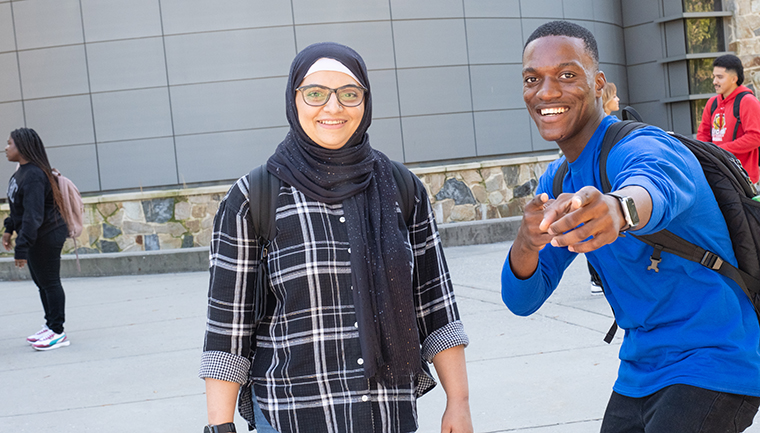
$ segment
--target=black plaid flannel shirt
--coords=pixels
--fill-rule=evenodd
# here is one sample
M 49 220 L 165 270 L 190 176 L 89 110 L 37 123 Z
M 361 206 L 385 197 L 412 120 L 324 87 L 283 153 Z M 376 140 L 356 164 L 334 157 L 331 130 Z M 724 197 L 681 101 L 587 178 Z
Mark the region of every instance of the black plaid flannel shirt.
M 288 185 L 281 187 L 276 215 L 278 234 L 269 250 L 268 263 L 272 288 L 266 316 L 256 329 L 252 324 L 252 288 L 260 250 L 249 223 L 248 180 L 246 175 L 232 187 L 221 204 L 215 220 L 211 244 L 209 303 L 205 343 L 199 376 L 235 382 L 242 384 L 239 405 L 242 416 L 253 426 L 251 391 L 274 428 L 282 432 L 409 432 L 417 430 L 416 399 L 436 384 L 431 375 L 421 374 L 407 386 L 388 388 L 364 377 L 352 291 L 349 243 L 342 206 L 312 201 Z M 440 351 L 468 343 L 459 315 L 433 214 L 424 188 L 416 178 L 416 203 L 408 236 L 414 258 L 413 287 L 423 359 L 429 362 Z M 256 341 L 252 351 L 251 338 Z

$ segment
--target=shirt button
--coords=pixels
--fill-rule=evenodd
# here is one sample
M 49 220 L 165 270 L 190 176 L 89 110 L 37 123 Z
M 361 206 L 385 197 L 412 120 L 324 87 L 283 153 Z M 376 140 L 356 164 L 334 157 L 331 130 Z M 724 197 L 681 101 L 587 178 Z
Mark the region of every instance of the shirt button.
M 358 328 L 358 322 L 355 322 L 354 327 L 357 328 Z
M 369 400 L 369 397 L 365 395 L 364 394 L 361 398 L 363 402 L 365 402 Z
M 351 253 L 351 249 L 349 247 L 347 250 L 348 253 Z
M 345 217 L 341 216 L 339 219 L 340 222 L 343 223 L 345 222 Z
M 359 358 L 357 361 L 357 362 L 359 365 L 363 365 L 364 362 L 362 358 Z

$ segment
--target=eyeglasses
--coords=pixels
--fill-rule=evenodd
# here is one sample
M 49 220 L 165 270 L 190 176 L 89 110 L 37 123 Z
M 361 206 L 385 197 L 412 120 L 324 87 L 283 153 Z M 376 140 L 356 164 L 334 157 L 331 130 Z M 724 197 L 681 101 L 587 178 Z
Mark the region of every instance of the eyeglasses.
M 325 105 L 329 100 L 332 93 L 335 93 L 338 101 L 342 106 L 349 107 L 355 107 L 360 105 L 363 101 L 365 94 L 369 91 L 361 86 L 353 85 L 347 85 L 334 89 L 316 84 L 314 85 L 308 85 L 297 88 L 296 90 L 301 92 L 304 101 L 307 105 L 316 107 Z

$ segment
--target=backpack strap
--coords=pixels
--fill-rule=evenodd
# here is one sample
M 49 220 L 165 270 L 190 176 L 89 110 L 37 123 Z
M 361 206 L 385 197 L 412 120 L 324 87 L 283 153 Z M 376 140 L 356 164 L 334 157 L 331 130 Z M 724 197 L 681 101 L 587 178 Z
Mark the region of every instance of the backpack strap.
M 736 139 L 738 128 L 741 122 L 740 117 L 740 104 L 743 97 L 751 92 L 746 91 L 738 93 L 735 98 L 733 108 L 733 113 L 736 120 L 735 127 L 733 132 L 732 141 Z M 711 119 L 718 105 L 718 96 L 712 97 L 712 102 L 710 110 L 710 115 Z
M 661 260 L 660 256 L 661 252 L 666 252 L 700 264 L 705 267 L 711 269 L 732 280 L 741 287 L 750 300 L 756 303 L 756 294 L 760 293 L 760 281 L 747 273 L 725 261 L 716 254 L 690 242 L 678 236 L 667 230 L 662 230 L 652 234 L 639 236 L 631 233 L 633 237 L 653 247 L 655 251 L 650 259 L 652 263 L 647 269 L 659 272 L 657 266 Z M 760 311 L 755 310 L 760 321 Z
M 569 170 L 569 165 L 566 158 L 560 165 L 555 173 L 552 184 L 552 190 L 555 200 L 563 191 L 563 181 Z
M 637 111 L 628 105 L 623 110 L 623 121 L 614 123 L 609 126 L 602 141 L 600 152 L 599 167 L 599 176 L 603 193 L 607 193 L 612 191 L 612 187 L 607 170 L 607 162 L 611 149 L 623 138 L 633 131 L 647 125 L 642 122 L 641 117 Z M 618 329 L 617 321 L 614 319 L 612 324 L 603 340 L 610 345 Z
M 259 240 L 264 240 L 267 245 L 276 235 L 276 228 L 274 224 L 274 216 L 276 212 L 277 198 L 279 194 L 280 182 L 274 175 L 268 172 L 265 163 L 250 171 L 248 176 L 249 188 L 249 204 L 259 204 L 257 207 L 251 206 L 249 212 L 254 233 Z
M 717 108 L 718 102 L 718 96 L 716 96 L 712 98 L 712 102 L 710 110 L 710 116 L 712 120 L 712 116 Z
M 631 107 L 625 107 L 623 113 L 623 117 L 627 119 L 631 116 L 639 121 L 625 120 L 621 122 L 616 122 L 609 126 L 602 141 L 600 153 L 599 175 L 601 182 L 603 193 L 611 192 L 611 185 L 606 168 L 609 153 L 614 146 L 624 137 L 634 130 L 648 125 L 641 123 L 640 117 L 636 111 Z M 552 191 L 556 199 L 562 192 L 562 187 L 564 179 L 569 170 L 569 166 L 566 159 L 560 166 L 554 176 L 552 184 Z
M 616 122 L 609 126 L 602 141 L 599 160 L 599 175 L 603 193 L 611 192 L 612 188 L 607 171 L 607 162 L 611 149 L 623 138 L 633 131 L 640 128 L 647 126 L 639 121 L 625 120 L 620 122 Z
M 399 204 L 405 221 L 409 223 L 413 215 L 415 204 L 415 181 L 414 176 L 408 168 L 401 163 L 396 161 L 390 161 L 393 163 L 392 168 L 393 175 L 399 192 L 400 198 Z
M 250 171 L 248 175 L 249 203 L 249 216 L 253 230 L 253 234 L 259 241 L 261 247 L 259 256 L 257 277 L 254 285 L 253 308 L 254 323 L 258 324 L 264 316 L 266 311 L 266 303 L 269 292 L 269 283 L 267 261 L 268 250 L 271 242 L 276 236 L 276 228 L 275 219 L 277 203 L 281 181 L 268 171 L 265 163 Z
M 735 126 L 733 133 L 732 140 L 736 140 L 737 135 L 739 126 L 741 122 L 740 117 L 740 106 L 742 98 L 751 92 L 745 91 L 738 93 L 735 98 L 733 106 L 733 111 L 734 117 L 736 121 Z M 716 100 L 717 102 L 717 97 Z
M 634 108 L 630 106 L 627 106 L 623 108 L 622 113 L 622 120 L 634 120 L 638 122 L 644 123 L 641 116 Z

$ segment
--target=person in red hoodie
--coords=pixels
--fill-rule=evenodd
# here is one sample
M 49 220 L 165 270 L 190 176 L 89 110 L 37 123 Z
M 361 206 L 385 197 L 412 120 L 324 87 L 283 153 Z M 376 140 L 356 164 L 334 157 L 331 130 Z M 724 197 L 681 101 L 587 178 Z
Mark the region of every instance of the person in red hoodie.
M 710 99 L 706 104 L 696 138 L 701 141 L 710 142 L 732 153 L 739 159 L 753 183 L 758 183 L 760 179 L 760 170 L 758 164 L 760 141 L 760 103 L 751 90 L 743 85 L 744 75 L 743 67 L 739 58 L 733 55 L 724 55 L 715 59 L 713 63 L 713 84 L 718 94 Z M 749 93 L 740 97 L 739 114 L 739 120 L 735 117 L 734 104 L 740 94 Z

